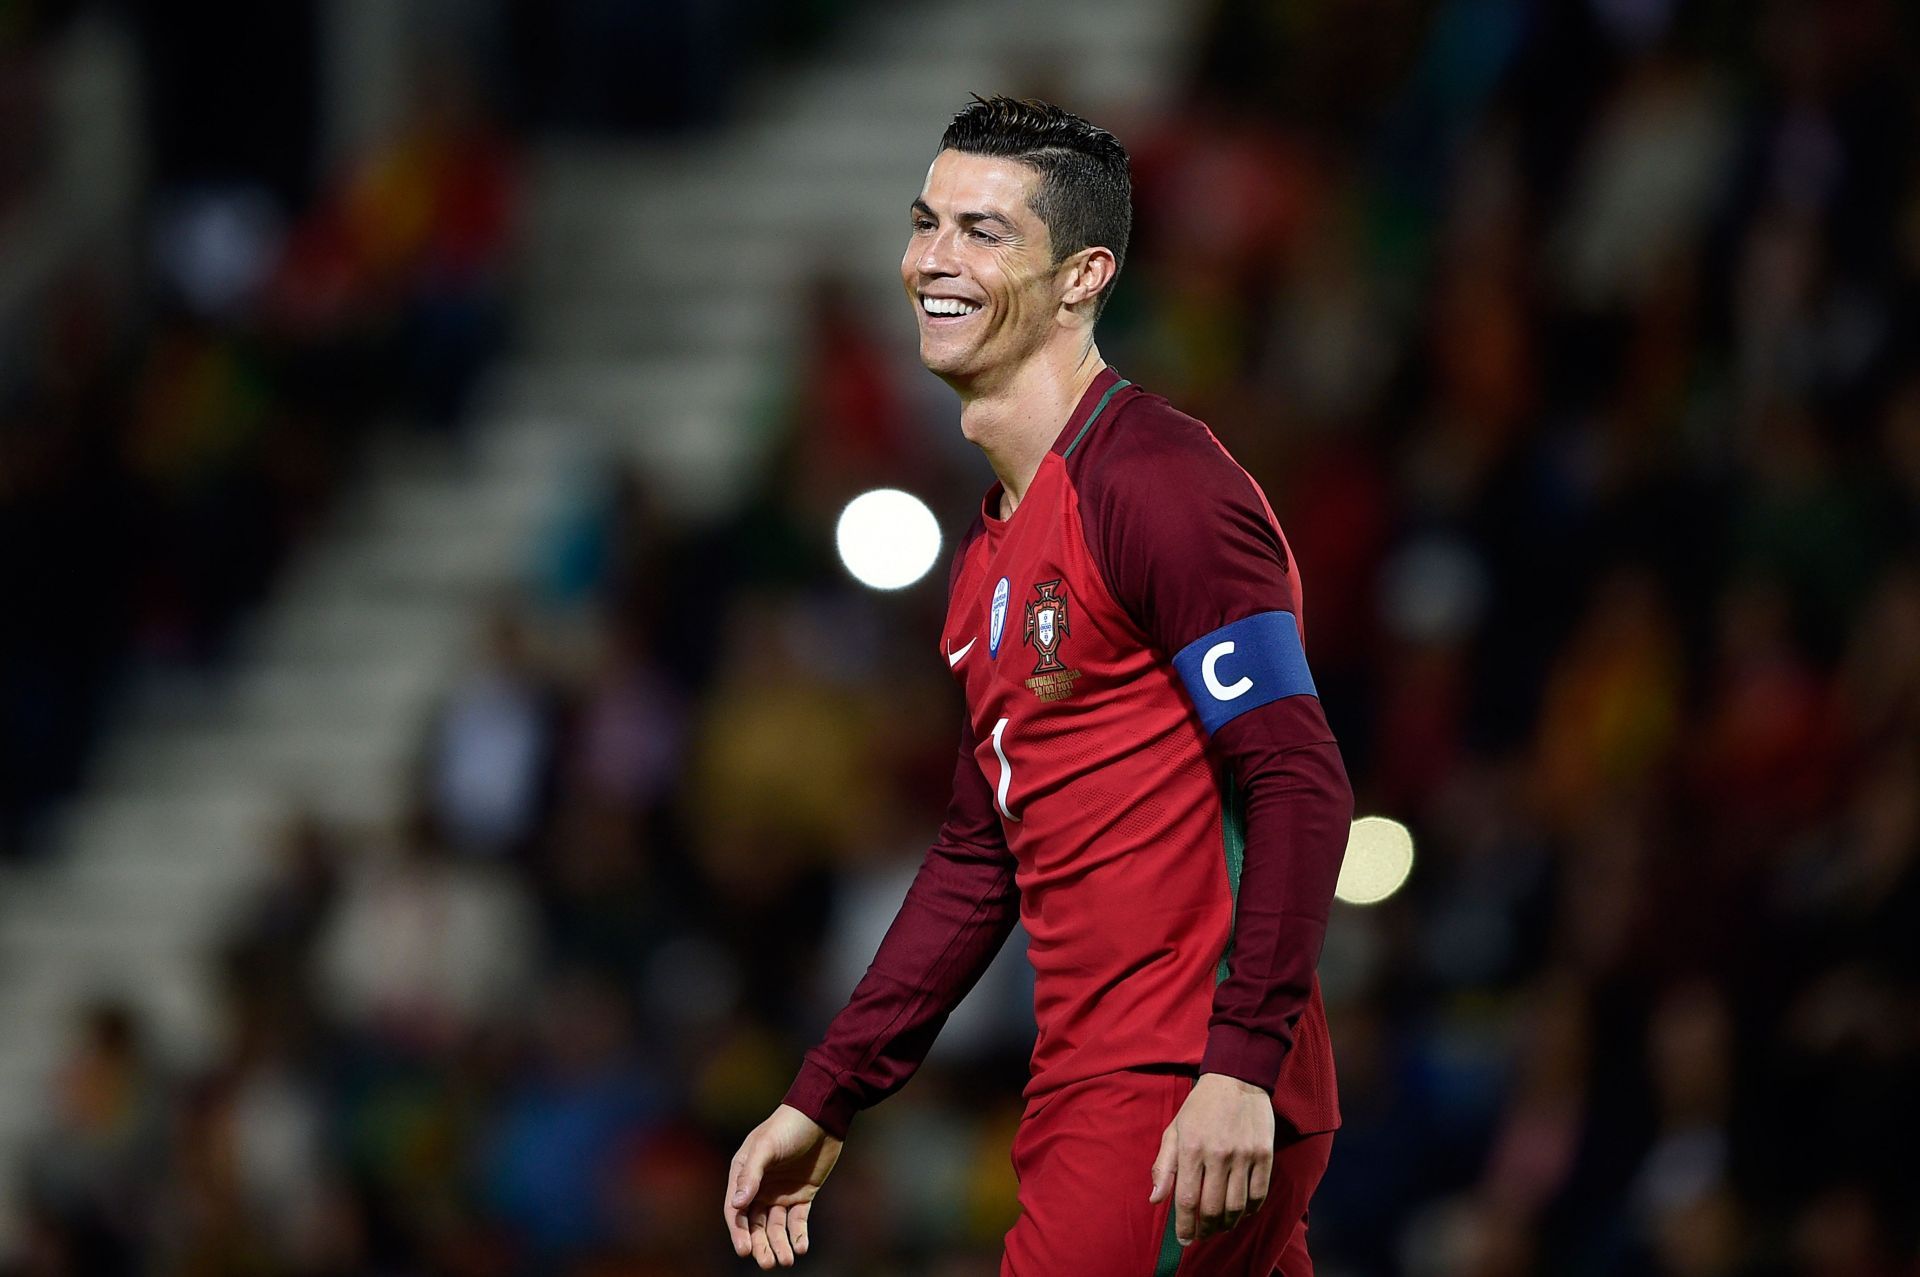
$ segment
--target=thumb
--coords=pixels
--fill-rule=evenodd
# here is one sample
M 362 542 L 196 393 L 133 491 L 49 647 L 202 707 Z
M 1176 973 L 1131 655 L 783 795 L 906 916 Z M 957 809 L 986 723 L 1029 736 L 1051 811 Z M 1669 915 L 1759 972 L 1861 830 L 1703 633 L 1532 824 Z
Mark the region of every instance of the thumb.
M 1152 1168 L 1152 1188 L 1149 1199 L 1150 1203 L 1157 1203 L 1165 1199 L 1171 1191 L 1175 1178 L 1177 1146 L 1176 1124 L 1170 1124 L 1163 1133 L 1158 1153 Z
M 750 1143 L 736 1163 L 731 1201 L 734 1206 L 739 1207 L 746 1205 L 758 1191 L 762 1175 L 768 1160 L 765 1142 L 755 1140 Z

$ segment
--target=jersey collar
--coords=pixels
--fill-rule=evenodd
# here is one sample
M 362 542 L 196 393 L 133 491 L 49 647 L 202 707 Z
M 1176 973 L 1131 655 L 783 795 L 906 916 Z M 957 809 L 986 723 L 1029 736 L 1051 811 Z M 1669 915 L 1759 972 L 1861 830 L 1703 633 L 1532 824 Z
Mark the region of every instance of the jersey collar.
M 1130 384 L 1110 364 L 1101 369 L 1086 389 L 1050 449 L 1054 454 L 1067 457 L 1091 429 L 1116 394 Z
M 1083 393 L 1050 449 L 1051 453 L 1066 459 L 1090 431 L 1116 395 L 1133 383 L 1121 377 L 1110 365 L 1101 369 Z M 991 485 L 982 500 L 980 513 L 989 529 L 1003 528 L 1007 521 L 998 515 L 1003 484 L 996 479 Z

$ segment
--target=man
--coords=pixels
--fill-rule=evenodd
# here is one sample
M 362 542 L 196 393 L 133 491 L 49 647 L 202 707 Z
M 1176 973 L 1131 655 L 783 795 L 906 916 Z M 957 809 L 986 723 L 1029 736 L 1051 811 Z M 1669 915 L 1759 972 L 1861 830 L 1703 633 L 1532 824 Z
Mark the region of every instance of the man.
M 1309 1274 L 1304 1215 L 1339 1121 L 1315 967 L 1352 814 L 1351 791 L 1303 658 L 1299 579 L 1265 496 L 1202 426 L 1106 367 L 1092 328 L 1123 263 L 1131 221 L 1129 159 L 1113 135 L 1047 103 L 975 99 L 948 127 L 912 213 L 901 277 L 917 315 L 922 361 L 960 395 L 962 433 L 984 450 L 998 477 L 952 563 L 943 654 L 967 702 L 952 801 L 945 821 L 872 965 L 774 1113 L 748 1136 L 734 1159 L 724 1209 L 736 1251 L 769 1270 L 808 1251 L 810 1206 L 837 1159 L 852 1116 L 902 1086 L 1019 918 L 1030 936 L 1038 1033 L 1014 1157 L 1023 1211 L 1006 1238 L 1001 1277 Z

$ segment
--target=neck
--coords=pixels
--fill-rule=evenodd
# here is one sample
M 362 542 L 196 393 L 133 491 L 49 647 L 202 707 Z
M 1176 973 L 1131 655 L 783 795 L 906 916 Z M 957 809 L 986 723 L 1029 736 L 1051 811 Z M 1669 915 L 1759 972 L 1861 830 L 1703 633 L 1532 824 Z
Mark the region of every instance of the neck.
M 975 383 L 957 387 L 962 401 L 961 425 L 964 436 L 982 449 L 1002 486 L 1001 517 L 1009 516 L 1024 496 L 1043 460 L 1065 423 L 1065 419 L 1106 365 L 1090 338 L 1083 343 L 1047 348 L 990 384 Z

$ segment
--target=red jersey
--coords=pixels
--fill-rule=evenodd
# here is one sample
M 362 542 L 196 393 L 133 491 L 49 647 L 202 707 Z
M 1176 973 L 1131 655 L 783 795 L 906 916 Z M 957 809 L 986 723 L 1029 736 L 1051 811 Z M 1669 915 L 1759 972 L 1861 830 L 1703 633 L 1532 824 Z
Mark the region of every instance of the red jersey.
M 966 714 L 950 812 L 874 962 L 822 1043 L 809 1053 L 786 1101 L 841 1135 L 855 1112 L 902 1085 L 1019 918 L 1029 934 L 1038 1032 L 1027 1093 L 1030 1102 L 1072 1082 L 1127 1068 L 1229 1073 L 1273 1092 L 1277 1117 L 1301 1134 L 1338 1126 L 1332 1061 L 1315 968 L 1351 817 L 1351 794 L 1305 662 L 1299 573 L 1264 495 L 1201 424 L 1104 369 L 1088 390 L 1010 517 L 1001 519 L 997 484 L 955 554 L 941 653 L 965 694 Z

